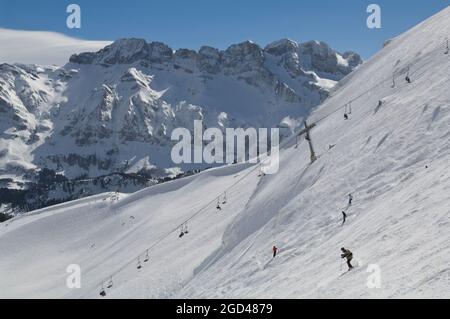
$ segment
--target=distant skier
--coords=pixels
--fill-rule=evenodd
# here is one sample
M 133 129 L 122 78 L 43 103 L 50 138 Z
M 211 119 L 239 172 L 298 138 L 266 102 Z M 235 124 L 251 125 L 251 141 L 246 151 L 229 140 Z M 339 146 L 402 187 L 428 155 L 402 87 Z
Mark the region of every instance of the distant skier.
M 341 258 L 346 258 L 347 260 L 347 264 L 349 268 L 349 270 L 353 269 L 353 267 L 351 263 L 351 261 L 353 258 L 353 254 L 350 250 L 346 249 L 343 247 L 342 249 L 341 247 L 342 255 L 341 253 Z
M 411 82 L 411 80 L 409 76 L 406 76 L 405 80 L 410 84 Z
M 345 224 L 347 215 L 343 210 L 342 213 L 343 217 L 342 226 Z
M 348 114 L 344 114 L 344 119 L 347 120 L 349 119 Z
M 277 254 L 278 250 L 279 249 L 275 246 L 274 245 L 272 251 L 273 249 L 273 258 L 275 258 Z
M 349 206 L 352 205 L 353 197 L 353 195 L 351 194 L 348 195 L 349 200 L 348 204 Z

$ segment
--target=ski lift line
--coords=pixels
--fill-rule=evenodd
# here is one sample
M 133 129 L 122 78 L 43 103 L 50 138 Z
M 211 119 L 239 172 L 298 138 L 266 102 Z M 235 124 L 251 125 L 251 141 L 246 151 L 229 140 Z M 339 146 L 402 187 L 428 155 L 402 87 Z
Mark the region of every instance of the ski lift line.
M 359 95 L 340 107 L 339 106 L 339 110 L 345 107 L 347 104 L 357 100 L 374 89 L 382 85 L 387 81 L 389 81 L 393 79 L 390 77 L 381 81 Z M 414 69 L 412 72 L 410 70 L 410 75 L 413 75 L 426 66 L 430 64 L 427 62 L 422 65 Z M 434 53 L 440 53 L 441 47 L 442 46 L 437 46 L 432 50 L 428 52 L 426 56 L 430 55 Z M 411 65 L 415 63 L 410 62 L 406 65 Z M 394 78 L 395 80 L 396 71 L 394 71 Z M 397 72 L 398 76 L 402 74 Z
M 412 72 L 409 65 L 408 67 L 409 71 L 409 74 L 406 75 L 409 75 L 416 74 L 418 71 L 427 66 L 428 66 L 429 62 L 424 62 L 424 63 L 420 65 L 419 63 L 417 67 L 416 66 Z M 429 52 L 430 53 L 422 57 L 423 60 L 426 57 L 432 57 L 432 54 L 437 53 L 437 55 L 440 55 L 440 48 L 438 48 L 434 50 Z
M 405 86 L 397 85 L 393 88 L 391 88 L 390 93 L 390 95 L 394 95 L 405 89 L 410 89 L 410 90 L 415 88 L 415 85 L 416 81 L 412 82 L 412 83 Z M 416 79 L 420 79 L 423 74 L 427 72 L 427 70 L 420 72 L 422 73 L 417 74 L 415 73 L 419 71 L 417 69 L 414 73 L 415 80 Z M 372 114 L 372 110 L 368 110 L 367 112 L 363 113 L 361 113 L 361 116 L 368 115 Z M 368 92 L 369 95 L 372 92 Z
M 179 230 L 181 226 L 185 225 L 186 223 L 190 221 L 197 216 L 212 204 L 215 203 L 216 199 L 214 199 L 200 209 L 192 216 L 184 222 L 176 227 L 174 229 L 167 233 L 159 239 L 147 249 L 146 250 L 146 251 L 150 251 L 159 244 L 166 239 L 175 233 Z M 135 262 L 136 258 L 134 258 L 134 259 L 127 263 L 117 270 L 111 275 L 107 278 L 115 277 L 116 276 L 129 266 Z M 256 167 L 251 170 L 237 181 L 229 187 L 227 188 L 227 192 L 228 191 L 256 170 L 260 166 L 256 165 Z
M 165 239 L 169 237 L 173 234 L 177 232 L 180 228 L 186 226 L 187 222 L 191 220 L 198 215 L 204 210 L 210 206 L 216 199 L 215 199 L 211 201 L 211 202 L 199 209 L 195 215 L 196 216 L 192 216 L 187 220 L 172 230 L 172 231 L 161 238 L 150 247 L 149 248 L 144 250 L 139 256 L 145 255 L 146 256 L 148 251 L 156 246 L 160 243 Z M 230 189 L 240 182 L 253 172 L 258 168 L 259 168 L 259 165 L 255 165 L 257 166 L 254 168 L 245 175 L 239 180 L 238 180 L 233 184 L 226 189 L 226 192 L 230 192 L 227 194 L 234 194 L 234 191 L 230 191 Z M 128 266 L 132 264 L 133 264 L 136 259 L 137 258 L 135 258 L 121 268 L 116 271 L 113 275 L 114 276 Z
M 314 123 L 318 123 L 329 117 L 334 114 L 348 107 L 349 103 L 352 103 L 360 99 L 364 96 L 369 93 L 376 88 L 380 87 L 383 83 L 384 84 L 391 79 L 389 78 L 390 79 L 385 79 L 385 80 L 378 83 L 369 89 L 363 92 L 359 95 L 355 97 L 348 102 L 340 106 L 333 111 L 326 115 L 318 119 L 313 121 Z
M 203 212 L 209 207 L 216 202 L 217 197 L 216 197 L 201 208 L 194 214 L 183 222 L 164 235 L 162 236 L 142 253 L 137 257 L 139 258 L 134 258 L 125 264 L 107 277 L 108 279 L 101 282 L 104 282 L 111 278 L 115 277 L 129 266 L 135 263 L 136 259 L 140 260 L 139 259 L 140 256 L 149 252 L 155 247 L 168 238 L 177 232 L 181 227 L 185 225 Z M 255 171 L 259 169 L 259 165 L 255 165 L 251 170 L 226 189 L 226 192 L 228 192 Z
M 376 88 L 380 86 L 386 82 L 386 78 L 385 80 L 380 82 L 369 89 L 365 91 L 359 95 L 355 97 L 348 102 L 340 106 L 330 113 L 325 116 L 322 117 L 317 120 L 311 121 L 314 123 L 318 123 L 332 115 L 340 111 L 345 108 L 351 103 L 358 100 L 371 91 Z
M 318 123 L 347 107 L 348 105 L 357 100 L 358 100 L 376 88 L 384 84 L 388 81 L 390 81 L 393 79 L 390 77 L 381 81 L 370 88 L 363 92 L 359 95 L 350 100 L 346 103 L 340 106 L 330 113 L 325 116 L 322 117 L 317 120 L 311 121 L 314 123 Z M 415 74 L 424 67 L 428 65 L 430 63 L 424 63 L 423 65 L 418 68 L 416 68 L 411 72 L 410 70 L 410 76 Z M 438 47 L 430 51 L 429 54 L 436 52 L 438 49 L 442 50 L 441 46 Z
M 403 67 L 399 68 L 396 68 L 396 70 L 394 70 L 394 76 L 403 74 L 405 72 L 398 72 L 396 71 L 401 71 L 410 68 L 414 65 L 419 65 L 420 61 L 427 57 L 431 56 L 436 53 L 439 55 L 441 54 L 442 46 L 442 44 L 438 45 L 437 45 L 432 49 L 423 55 L 416 59 L 408 62 L 403 63 Z M 419 69 L 427 65 L 429 63 L 425 63 L 419 67 L 415 67 L 415 72 Z
M 140 256 L 149 252 L 163 241 L 168 238 L 175 233 L 182 227 L 205 211 L 208 212 L 206 209 L 210 207 L 211 205 L 215 203 L 217 198 L 215 198 L 202 207 L 193 215 L 164 235 L 141 253 Z M 233 193 L 230 191 L 237 185 L 258 169 L 260 168 L 260 165 L 255 165 L 249 172 L 244 175 L 225 190 L 229 194 Z M 116 275 L 135 262 L 136 258 L 127 263 L 117 270 L 111 275 L 107 278 L 115 277 Z M 286 140 L 285 142 L 280 145 L 287 143 L 290 140 Z

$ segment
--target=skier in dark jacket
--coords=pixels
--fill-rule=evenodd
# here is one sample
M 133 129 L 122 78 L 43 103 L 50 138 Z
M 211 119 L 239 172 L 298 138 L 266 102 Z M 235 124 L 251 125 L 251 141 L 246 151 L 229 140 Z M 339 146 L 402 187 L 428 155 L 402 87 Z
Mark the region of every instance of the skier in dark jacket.
M 278 248 L 275 246 L 274 245 L 272 251 L 273 249 L 273 258 L 275 258 L 277 254 Z
M 353 197 L 353 195 L 351 194 L 348 195 L 349 201 L 349 203 L 347 204 L 352 205 Z
M 353 254 L 350 250 L 343 248 L 341 248 L 342 254 L 341 253 L 341 258 L 346 258 L 347 260 L 347 264 L 349 268 L 349 270 L 353 269 L 353 266 L 351 265 L 351 261 L 353 258 Z

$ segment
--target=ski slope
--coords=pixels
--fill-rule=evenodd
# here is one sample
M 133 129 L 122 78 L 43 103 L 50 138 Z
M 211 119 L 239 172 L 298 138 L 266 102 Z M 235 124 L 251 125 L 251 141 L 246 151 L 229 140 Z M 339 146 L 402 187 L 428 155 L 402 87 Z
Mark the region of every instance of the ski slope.
M 0 298 L 99 298 L 102 281 L 108 298 L 450 298 L 450 203 L 448 196 L 450 189 L 450 92 L 449 88 L 450 54 L 445 54 L 445 42 L 450 33 L 450 7 L 390 42 L 373 58 L 339 83 L 331 97 L 311 114 L 309 121 L 318 123 L 311 133 L 319 159 L 310 165 L 307 141 L 286 140 L 280 152 L 280 170 L 278 174 L 259 176 L 259 167 L 246 164 L 231 165 L 206 171 L 194 176 L 149 188 L 128 196 L 121 195 L 115 203 L 106 194 L 43 210 L 0 224 Z M 68 289 L 66 267 L 71 264 L 80 264 L 82 272 L 82 289 Z M 354 253 L 356 269 L 347 273 L 340 259 L 340 247 L 348 248 Z M 380 268 L 381 288 L 371 288 L 367 286 L 369 264 Z M 216 210 L 217 199 L 226 191 L 228 199 L 221 212 Z M 179 226 L 187 221 L 189 233 L 178 239 Z M 349 121 L 343 119 L 344 108 L 351 101 L 352 110 Z M 348 213 L 347 222 L 341 227 L 341 210 Z M 272 245 L 279 247 L 279 255 L 272 260 Z M 347 206 L 347 195 L 354 195 L 353 205 Z M 112 274 L 113 287 L 105 289 Z M 145 263 L 145 252 L 149 248 L 149 261 Z M 405 82 L 408 69 L 412 83 Z M 137 270 L 138 256 L 143 268 Z

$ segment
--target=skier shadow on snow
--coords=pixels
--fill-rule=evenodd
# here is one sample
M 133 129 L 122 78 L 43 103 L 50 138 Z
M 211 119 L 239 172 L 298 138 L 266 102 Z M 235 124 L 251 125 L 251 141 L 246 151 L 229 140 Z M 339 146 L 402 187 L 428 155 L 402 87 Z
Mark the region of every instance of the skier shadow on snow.
M 438 119 L 441 112 L 441 108 L 439 105 L 433 112 L 432 116 L 431 121 L 428 126 L 427 128 L 428 132 L 431 128 L 434 122 Z
M 307 172 L 310 167 L 311 166 L 307 166 L 304 171 L 303 171 L 299 177 L 297 182 L 293 188 L 293 191 L 297 193 L 304 191 L 306 188 L 314 186 L 320 178 L 322 173 L 325 168 L 325 165 L 323 165 L 320 169 L 318 173 L 316 175 L 313 181 L 307 185 L 302 189 L 301 190 L 297 190 L 297 188 L 300 183 L 303 179 Z
M 392 133 L 387 133 L 379 142 L 376 147 L 376 150 L 380 148 L 385 142 L 390 135 Z
M 372 140 L 372 136 L 369 136 L 366 141 L 363 147 L 364 149 Z

